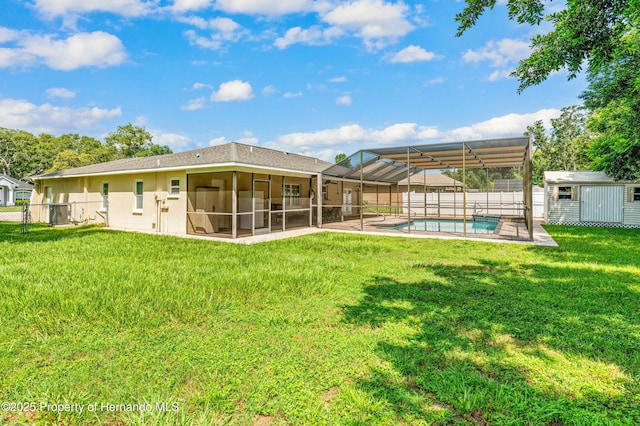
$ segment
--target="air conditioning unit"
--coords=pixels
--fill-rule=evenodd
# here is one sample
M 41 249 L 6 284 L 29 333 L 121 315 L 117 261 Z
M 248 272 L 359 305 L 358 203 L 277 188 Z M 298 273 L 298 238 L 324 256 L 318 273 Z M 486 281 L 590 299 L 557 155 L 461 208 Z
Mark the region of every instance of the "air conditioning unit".
M 49 225 L 53 226 L 60 225 L 66 225 L 70 223 L 69 218 L 69 204 L 49 204 Z

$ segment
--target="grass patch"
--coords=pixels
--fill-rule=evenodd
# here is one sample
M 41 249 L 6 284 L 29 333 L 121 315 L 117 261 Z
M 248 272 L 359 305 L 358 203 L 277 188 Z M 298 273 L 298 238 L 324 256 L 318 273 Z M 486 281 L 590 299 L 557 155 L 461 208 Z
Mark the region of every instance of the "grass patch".
M 128 424 L 640 424 L 640 231 L 547 226 L 560 248 L 462 241 L 421 240 L 325 233 L 249 246 L 112 231 L 94 227 L 59 229 L 36 226 L 22 236 L 0 222 L 0 401 L 36 402 L 36 412 L 0 411 L 1 423 Z M 85 410 L 60 412 L 38 404 L 79 404 Z M 130 410 L 108 410 L 104 404 L 140 404 Z M 98 403 L 96 412 L 88 412 L 88 406 Z

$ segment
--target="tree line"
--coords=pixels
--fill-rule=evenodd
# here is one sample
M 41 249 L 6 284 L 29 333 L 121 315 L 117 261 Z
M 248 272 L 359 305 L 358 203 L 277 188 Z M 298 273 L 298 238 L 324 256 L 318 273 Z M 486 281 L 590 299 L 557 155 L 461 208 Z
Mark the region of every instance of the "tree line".
M 153 136 L 143 127 L 130 124 L 118 126 L 116 131 L 105 137 L 104 142 L 89 136 L 82 136 L 78 134 L 64 134 L 59 136 L 43 133 L 36 136 L 24 130 L 19 130 L 0 128 L 0 171 L 4 174 L 22 180 L 30 176 L 60 170 L 126 158 L 141 157 L 173 153 L 168 146 L 159 145 L 152 142 Z

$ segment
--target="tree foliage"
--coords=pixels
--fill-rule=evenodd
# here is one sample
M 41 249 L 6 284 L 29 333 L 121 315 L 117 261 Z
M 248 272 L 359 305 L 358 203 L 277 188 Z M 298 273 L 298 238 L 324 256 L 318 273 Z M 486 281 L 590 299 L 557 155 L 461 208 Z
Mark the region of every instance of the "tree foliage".
M 594 111 L 588 123 L 589 128 L 597 135 L 588 153 L 595 170 L 600 170 L 617 180 L 640 180 L 640 17 L 636 16 L 633 23 L 614 51 L 614 61 L 591 68 L 588 75 L 589 87 L 582 95 L 586 106 Z
M 120 127 L 106 138 L 106 144 L 94 138 L 77 134 L 64 134 L 60 136 L 56 136 L 44 133 L 37 136 L 22 130 L 0 128 L 0 172 L 18 179 L 22 179 L 37 174 L 115 160 L 127 157 L 138 157 L 171 153 L 170 148 L 151 143 L 152 137 L 145 129 L 130 124 Z
M 640 0 L 568 0 L 560 10 L 546 13 L 544 0 L 506 0 L 510 19 L 537 26 L 544 20 L 551 24 L 552 31 L 532 37 L 532 54 L 522 61 L 512 75 L 519 79 L 519 91 L 543 81 L 552 73 L 563 69 L 567 71 L 569 79 L 575 78 L 586 63 L 589 86 L 582 96 L 586 106 L 592 113 L 587 126 L 595 137 L 587 153 L 593 169 L 602 171 L 617 180 L 640 180 Z M 497 0 L 466 0 L 467 6 L 456 17 L 459 35 L 474 26 L 484 11 L 495 6 Z M 551 157 L 538 154 L 539 161 L 547 161 Z M 544 145 L 544 138 L 540 138 L 540 143 Z
M 343 153 L 338 153 L 335 157 L 335 164 L 337 164 L 346 159 L 347 158 L 347 154 Z
M 592 66 L 597 66 L 608 63 L 612 60 L 614 51 L 620 39 L 628 29 L 629 18 L 637 11 L 639 0 L 567 0 L 566 5 L 562 10 L 546 13 L 545 6 L 548 2 L 541 0 L 507 0 L 509 18 L 522 24 L 539 25 L 543 20 L 551 23 L 553 29 L 547 33 L 536 35 L 532 38 L 532 54 L 522 61 L 512 75 L 518 78 L 520 84 L 519 91 L 543 81 L 553 72 L 566 69 L 570 80 L 580 73 L 585 62 Z M 486 9 L 493 9 L 497 0 L 466 0 L 467 5 L 463 11 L 456 15 L 459 36 L 475 25 Z
M 495 168 L 481 168 L 467 169 L 465 174 L 462 169 L 446 170 L 442 172 L 445 175 L 461 182 L 466 178 L 466 185 L 467 189 L 473 189 L 481 191 L 491 191 L 493 188 L 493 182 L 498 179 L 521 179 L 522 177 L 519 168 L 512 167 Z
M 116 131 L 108 135 L 105 139 L 107 146 L 115 147 L 118 153 L 124 158 L 143 157 L 157 155 L 168 154 L 172 152 L 168 146 L 163 146 L 152 143 L 153 136 L 147 130 L 142 127 L 129 124 L 119 126 Z
M 533 184 L 540 185 L 543 181 L 543 173 L 550 170 L 559 171 L 569 171 L 587 169 L 589 165 L 587 154 L 591 137 L 587 129 L 587 112 L 583 106 L 571 106 L 562 109 L 560 117 L 551 120 L 551 128 L 549 133 L 540 120 L 528 127 L 526 134 L 532 137 L 535 148 L 533 160 Z

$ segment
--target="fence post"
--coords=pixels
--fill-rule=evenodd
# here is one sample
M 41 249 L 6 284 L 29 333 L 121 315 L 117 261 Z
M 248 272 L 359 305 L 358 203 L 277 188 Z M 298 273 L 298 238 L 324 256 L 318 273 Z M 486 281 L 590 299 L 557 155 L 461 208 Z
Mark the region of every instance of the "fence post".
M 26 203 L 22 205 L 22 233 L 25 234 L 29 232 L 29 227 L 28 229 L 29 221 L 29 203 Z

